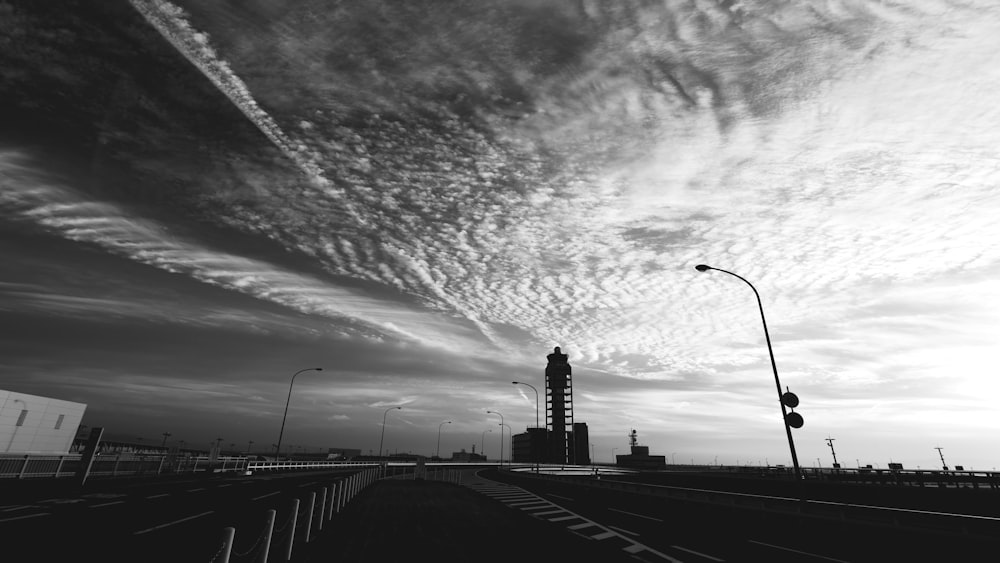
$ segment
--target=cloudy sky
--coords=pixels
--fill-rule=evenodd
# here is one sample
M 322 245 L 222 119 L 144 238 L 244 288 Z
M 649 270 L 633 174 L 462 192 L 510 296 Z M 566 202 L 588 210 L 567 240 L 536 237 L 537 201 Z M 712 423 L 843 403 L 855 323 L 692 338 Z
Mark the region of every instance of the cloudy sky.
M 6 2 L 0 7 L 0 388 L 88 403 L 84 424 L 158 443 L 163 432 L 188 443 L 275 444 L 293 373 L 321 366 L 296 378 L 282 444 L 377 450 L 386 409 L 385 448 L 432 455 L 440 433 L 442 453 L 484 444 L 491 458 L 499 452 L 498 410 L 516 433 L 535 422 L 535 396 L 522 380 L 544 392 L 545 355 L 560 345 L 573 366 L 575 419 L 588 423 L 598 462 L 627 451 L 629 428 L 654 452 L 685 463 L 791 463 L 759 310 L 751 287 L 722 271 L 696 272 L 700 262 L 746 277 L 760 293 L 781 382 L 800 397 L 805 426 L 794 433 L 801 465 L 831 464 L 830 436 L 842 463 L 937 467 L 939 445 L 948 463 L 984 469 L 1000 465 L 998 354 L 1000 343 L 1000 117 L 1000 6 L 991 0 L 691 0 L 604 2 L 584 0 L 254 1 Z

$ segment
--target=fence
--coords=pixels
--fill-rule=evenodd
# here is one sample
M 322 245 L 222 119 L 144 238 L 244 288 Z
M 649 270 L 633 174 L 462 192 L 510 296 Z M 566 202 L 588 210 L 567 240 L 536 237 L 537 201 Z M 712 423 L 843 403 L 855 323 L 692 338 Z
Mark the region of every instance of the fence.
M 380 467 L 369 467 L 359 472 L 310 492 L 302 499 L 293 499 L 282 519 L 282 523 L 276 527 L 279 515 L 275 509 L 266 511 L 263 524 L 254 537 L 254 529 L 248 535 L 239 535 L 234 527 L 223 528 L 219 549 L 209 558 L 209 563 L 236 563 L 241 562 L 264 563 L 271 561 L 290 561 L 297 545 L 309 544 L 323 530 L 324 524 L 333 520 L 334 515 L 340 513 L 349 502 L 367 487 L 380 478 Z M 255 539 L 243 541 L 244 537 Z

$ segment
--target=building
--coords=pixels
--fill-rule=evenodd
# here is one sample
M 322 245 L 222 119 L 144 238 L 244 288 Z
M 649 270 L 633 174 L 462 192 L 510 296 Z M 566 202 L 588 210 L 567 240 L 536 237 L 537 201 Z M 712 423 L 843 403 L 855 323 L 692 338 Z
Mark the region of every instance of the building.
M 631 453 L 627 455 L 616 455 L 616 465 L 626 467 L 640 469 L 666 469 L 665 456 L 649 455 L 649 448 L 646 446 L 639 446 L 637 440 L 637 433 L 635 429 L 632 429 L 629 435 Z
M 485 456 L 480 454 L 475 453 L 475 445 L 473 445 L 471 454 L 463 448 L 458 452 L 453 452 L 451 459 L 451 461 L 460 462 L 483 462 L 487 461 Z
M 515 463 L 536 463 L 543 462 L 546 450 L 547 438 L 548 434 L 546 428 L 527 428 L 526 432 L 511 436 L 511 461 Z
M 570 450 L 572 446 L 570 434 L 574 427 L 572 383 L 572 369 L 568 362 L 568 355 L 561 353 L 560 347 L 555 347 L 553 352 L 547 356 L 548 363 L 545 369 L 546 417 L 546 425 L 549 431 L 548 438 L 548 449 L 546 459 L 547 463 L 574 463 Z
M 69 453 L 78 428 L 88 405 L 58 399 L 3 390 L 0 390 L 0 453 L 63 454 Z
M 590 451 L 589 433 L 587 424 L 582 422 L 573 423 L 573 430 L 571 434 L 570 462 L 576 465 L 587 465 L 591 464 Z

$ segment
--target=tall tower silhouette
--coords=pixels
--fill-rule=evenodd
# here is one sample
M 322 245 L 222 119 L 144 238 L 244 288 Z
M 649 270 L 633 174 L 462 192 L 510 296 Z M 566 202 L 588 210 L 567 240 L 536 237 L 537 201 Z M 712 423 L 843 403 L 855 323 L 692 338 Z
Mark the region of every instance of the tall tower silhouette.
M 545 371 L 546 395 L 546 424 L 548 432 L 548 451 L 547 462 L 552 463 L 576 463 L 570 458 L 571 450 L 575 455 L 575 448 L 570 448 L 570 436 L 566 429 L 573 429 L 573 411 L 571 367 L 568 362 L 568 355 L 561 353 L 560 347 L 555 347 L 554 352 L 547 356 L 548 362 Z

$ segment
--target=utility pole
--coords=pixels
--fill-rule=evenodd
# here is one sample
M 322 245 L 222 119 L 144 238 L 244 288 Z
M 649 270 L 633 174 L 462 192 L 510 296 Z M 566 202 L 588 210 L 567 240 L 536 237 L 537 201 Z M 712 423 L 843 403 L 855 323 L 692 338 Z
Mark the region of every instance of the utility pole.
M 839 464 L 837 460 L 834 448 L 832 443 L 835 439 L 828 437 L 826 440 L 831 449 L 832 454 L 833 456 L 834 468 L 839 468 Z
M 942 462 L 943 470 L 947 471 L 948 467 L 943 457 L 943 453 L 940 451 L 944 448 L 940 447 L 935 447 L 934 449 L 938 450 L 941 461 Z

